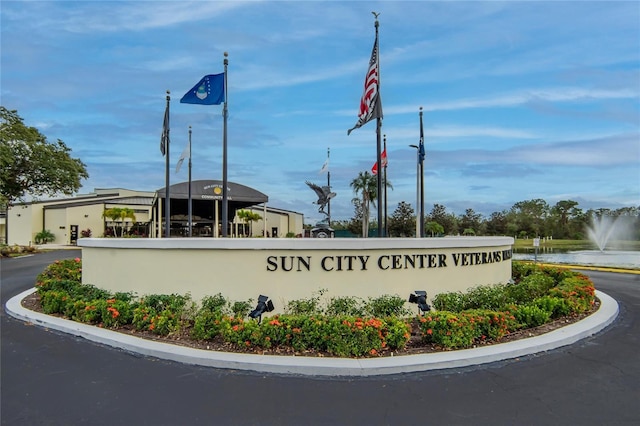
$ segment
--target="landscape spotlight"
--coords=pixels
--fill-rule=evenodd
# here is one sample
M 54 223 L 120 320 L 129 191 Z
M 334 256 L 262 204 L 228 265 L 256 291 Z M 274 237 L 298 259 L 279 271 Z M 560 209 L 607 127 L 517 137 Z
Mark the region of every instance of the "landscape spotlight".
M 410 294 L 408 302 L 412 303 L 416 303 L 420 311 L 424 313 L 430 311 L 431 307 L 427 304 L 426 299 L 427 294 L 426 291 L 416 290 L 414 294 Z
M 255 319 L 257 318 L 259 324 L 261 321 L 261 317 L 264 312 L 270 312 L 274 310 L 274 306 L 271 300 L 266 296 L 260 294 L 257 305 L 255 309 L 249 313 L 249 317 Z

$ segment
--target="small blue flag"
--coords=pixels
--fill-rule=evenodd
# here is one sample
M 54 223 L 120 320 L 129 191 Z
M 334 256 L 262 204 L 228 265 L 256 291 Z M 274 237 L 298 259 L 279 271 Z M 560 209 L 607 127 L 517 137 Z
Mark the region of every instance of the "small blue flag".
M 225 94 L 224 73 L 218 74 L 206 75 L 191 89 L 184 95 L 180 101 L 180 103 L 211 105 L 218 105 L 225 102 Z

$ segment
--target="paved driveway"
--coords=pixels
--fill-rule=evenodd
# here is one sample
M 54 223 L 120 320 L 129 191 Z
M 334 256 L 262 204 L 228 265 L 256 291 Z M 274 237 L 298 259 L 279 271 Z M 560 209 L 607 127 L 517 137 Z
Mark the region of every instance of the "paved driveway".
M 640 423 L 640 275 L 588 272 L 598 288 L 616 299 L 621 307 L 617 321 L 605 331 L 572 346 L 542 354 L 477 367 L 371 378 L 314 378 L 271 375 L 198 367 L 143 357 L 23 323 L 1 313 L 1 417 L 3 425 L 400 425 L 635 425 Z M 24 258 L 0 260 L 2 304 L 14 295 L 33 286 L 36 274 L 57 258 L 79 256 L 79 251 L 57 251 Z

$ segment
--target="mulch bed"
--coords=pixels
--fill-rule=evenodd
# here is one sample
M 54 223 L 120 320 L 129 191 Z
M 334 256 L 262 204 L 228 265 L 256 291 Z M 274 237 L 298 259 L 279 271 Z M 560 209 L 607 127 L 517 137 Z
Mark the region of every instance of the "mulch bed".
M 303 356 L 314 357 L 334 357 L 334 355 L 324 352 L 312 350 L 304 351 L 295 351 L 290 348 L 273 348 L 269 349 L 247 348 L 240 348 L 225 342 L 220 339 L 216 339 L 209 341 L 200 341 L 190 338 L 191 329 L 186 327 L 168 336 L 160 336 L 147 331 L 137 331 L 130 325 L 110 329 L 111 330 L 140 338 L 198 349 L 215 351 L 266 355 Z M 535 328 L 525 329 L 510 333 L 498 341 L 486 340 L 473 347 L 479 347 L 509 342 L 541 335 L 579 321 L 597 311 L 601 303 L 597 298 L 591 311 L 578 315 L 564 317 Z M 411 355 L 450 351 L 452 350 L 433 344 L 425 344 L 421 339 L 417 325 L 414 320 L 412 328 L 411 337 L 404 349 L 392 351 L 386 348 L 378 353 L 377 357 Z M 37 312 L 43 313 L 39 295 L 35 292 L 24 299 L 20 302 L 24 308 Z M 97 327 L 103 327 L 100 323 Z

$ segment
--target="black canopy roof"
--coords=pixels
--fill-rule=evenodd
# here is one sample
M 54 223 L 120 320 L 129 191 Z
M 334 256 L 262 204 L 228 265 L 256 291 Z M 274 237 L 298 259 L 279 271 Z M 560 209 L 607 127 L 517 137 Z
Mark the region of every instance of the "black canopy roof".
M 227 196 L 228 201 L 245 205 L 254 205 L 268 202 L 268 196 L 252 188 L 239 184 L 231 182 L 227 182 L 228 191 Z M 222 189 L 223 185 L 221 180 L 197 180 L 191 182 L 192 200 L 222 200 Z M 187 182 L 182 182 L 170 186 L 170 199 L 188 199 L 189 186 Z M 158 198 L 165 198 L 165 189 L 164 187 L 156 191 Z

